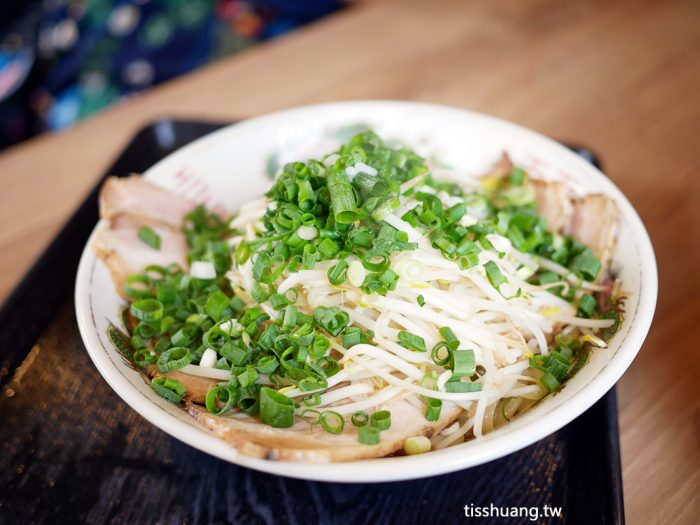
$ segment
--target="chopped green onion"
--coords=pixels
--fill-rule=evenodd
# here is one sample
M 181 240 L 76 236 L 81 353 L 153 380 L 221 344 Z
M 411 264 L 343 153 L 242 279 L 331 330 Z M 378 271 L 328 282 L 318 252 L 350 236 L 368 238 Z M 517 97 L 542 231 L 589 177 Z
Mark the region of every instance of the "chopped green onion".
M 183 395 L 188 391 L 181 382 L 167 377 L 157 377 L 152 379 L 151 384 L 152 387 L 155 392 L 162 397 L 176 404 L 180 403 Z
M 139 239 L 146 244 L 155 250 L 160 250 L 161 244 L 161 239 L 159 235 L 151 228 L 147 226 L 142 226 L 138 232 Z
M 275 372 L 279 365 L 277 357 L 273 355 L 266 355 L 259 358 L 256 362 L 255 367 L 258 372 L 262 374 L 271 374 Z
M 319 254 L 318 250 L 316 246 L 312 244 L 306 244 L 303 249 L 302 262 L 302 266 L 306 269 L 312 269 L 319 258 Z
M 148 322 L 156 321 L 160 320 L 163 314 L 163 304 L 156 299 L 141 299 L 131 304 L 130 310 L 132 315 L 141 321 Z
M 475 267 L 478 263 L 478 255 L 475 253 L 468 253 L 463 255 L 458 258 L 458 265 L 461 270 L 466 270 L 470 268 Z
M 329 339 L 324 336 L 318 334 L 313 336 L 313 341 L 311 346 L 310 351 L 311 356 L 315 359 L 319 359 L 324 356 L 325 356 L 330 347 L 330 343 Z
M 279 310 L 288 304 L 289 304 L 289 301 L 285 294 L 277 293 L 273 293 L 268 299 L 269 302 L 272 308 L 276 310 Z
M 336 242 L 329 238 L 325 238 L 318 244 L 317 249 L 320 256 L 324 259 L 331 259 L 340 252 L 340 247 Z
M 325 379 L 312 376 L 308 376 L 300 380 L 298 384 L 299 389 L 303 392 L 305 392 L 322 389 L 327 387 L 327 382 Z
M 361 411 L 357 411 L 351 416 L 351 421 L 354 426 L 359 427 L 367 425 L 369 421 L 369 416 L 367 412 Z
M 285 395 L 267 387 L 262 387 L 260 391 L 260 416 L 263 422 L 275 428 L 288 428 L 294 425 L 294 401 Z
M 331 204 L 335 221 L 339 224 L 345 224 L 352 223 L 355 219 L 357 215 L 356 205 L 352 186 L 345 171 L 333 170 L 328 174 L 328 189 L 331 199 Z
M 386 269 L 379 277 L 379 282 L 386 286 L 387 290 L 395 290 L 399 277 L 395 272 L 390 269 Z
M 309 407 L 316 406 L 320 405 L 321 401 L 320 392 L 316 392 L 306 397 L 302 401 L 305 406 Z
M 400 345 L 408 349 L 413 351 L 426 352 L 425 340 L 421 337 L 404 330 L 398 332 L 398 341 Z
M 433 398 L 426 398 L 426 409 L 425 416 L 426 420 L 431 421 L 435 421 L 439 420 L 442 408 L 442 400 Z
M 581 274 L 586 280 L 591 281 L 595 280 L 602 266 L 600 261 L 596 258 L 591 250 L 586 247 L 582 252 L 575 257 L 569 266 L 572 271 Z
M 451 353 L 447 342 L 443 341 L 440 341 L 432 348 L 431 353 L 431 358 L 436 365 L 441 366 L 446 366 L 450 361 L 450 357 Z
M 482 384 L 477 382 L 450 381 L 445 384 L 445 391 L 452 393 L 468 393 L 477 392 L 482 390 Z
M 407 438 L 404 442 L 404 451 L 409 455 L 415 455 L 425 453 L 430 451 L 432 447 L 430 439 L 424 436 L 415 436 Z
M 140 349 L 144 348 L 149 345 L 147 340 L 146 342 L 140 335 L 136 334 L 135 334 L 130 338 L 130 342 L 131 346 L 135 349 Z
M 241 373 L 237 376 L 238 381 L 242 387 L 247 387 L 251 385 L 255 384 L 258 377 L 258 373 L 252 365 L 246 365 L 246 369 Z
M 205 309 L 206 312 L 213 320 L 218 322 L 221 319 L 229 305 L 229 299 L 221 290 L 216 290 L 208 297 Z
M 289 305 L 285 308 L 283 318 L 282 327 L 288 329 L 294 327 L 296 324 L 296 322 L 298 311 L 297 307 L 293 305 Z
M 157 362 L 157 368 L 160 373 L 164 373 L 183 368 L 192 362 L 191 354 L 189 349 L 185 347 L 173 347 L 161 354 Z
M 375 412 L 371 416 L 371 426 L 372 426 L 380 430 L 386 430 L 390 428 L 391 424 L 391 413 L 387 410 L 383 410 Z
M 128 335 L 109 328 L 108 335 L 120 352 L 142 369 L 154 365 L 162 374 L 195 363 L 231 372 L 231 381 L 208 390 L 204 405 L 215 415 L 238 409 L 275 427 L 292 427 L 301 404 L 301 418 L 313 424 L 322 424 L 330 432 L 342 432 L 346 421 L 340 413 L 306 408 L 319 405 L 331 377 L 342 369 L 330 350 L 337 341 L 347 348 L 373 341 L 373 331 L 351 325 L 349 312 L 340 306 L 320 306 L 309 312 L 306 298 L 299 300 L 300 290 L 306 290 L 305 279 L 284 293 L 277 292 L 278 283 L 297 271 L 315 269 L 321 260 L 331 286 L 351 285 L 366 294 L 386 295 L 398 286 L 399 279 L 414 282 L 423 266 L 413 258 L 394 255 L 419 248 L 408 234 L 385 222 L 407 197 L 414 205 L 400 217 L 425 237 L 457 269 L 472 272 L 478 267 L 481 249 L 496 250 L 500 259 L 507 256 L 488 240 L 492 233 L 508 238 L 515 249 L 554 261 L 584 279 L 594 280 L 600 272 L 600 263 L 589 249 L 571 237 L 552 233 L 534 207 L 534 192 L 523 170 L 515 167 L 507 177 L 483 192 L 467 193 L 457 185 L 435 181 L 429 175 L 425 160 L 406 148 L 391 148 L 371 132 L 362 132 L 340 148 L 334 161 L 328 159 L 287 163 L 280 171 L 268 195 L 272 205 L 261 211 L 261 227 L 232 247 L 227 240 L 247 233 L 231 227 L 229 220 L 199 206 L 185 217 L 184 232 L 189 248 L 190 272 L 175 264 L 165 267 L 153 265 L 127 279 L 123 288 L 132 303 L 124 316 Z M 441 340 L 431 348 L 432 367 L 420 381 L 420 386 L 435 390 L 442 369 L 452 372 L 443 389 L 449 392 L 478 392 L 482 387 L 473 350 L 460 350 L 460 341 L 448 326 L 440 327 Z M 540 383 L 555 391 L 586 361 L 582 341 L 558 339 L 547 355 L 530 358 L 531 368 L 541 371 Z M 575 306 L 579 316 L 596 317 L 599 313 L 596 295 L 583 293 L 579 287 L 564 287 L 562 276 L 519 265 L 517 278 L 543 286 Z M 391 414 L 382 410 L 370 416 L 361 411 L 350 416 L 361 443 L 379 444 L 381 431 L 391 426 Z M 425 339 L 407 329 L 397 332 L 398 343 L 411 351 L 427 352 Z M 173 402 L 181 401 L 185 388 L 160 377 L 152 388 Z M 252 283 L 229 282 L 223 278 L 232 267 L 250 261 Z M 496 259 L 483 265 L 489 283 L 498 290 L 507 280 Z M 429 451 L 431 442 L 421 435 L 404 441 L 406 453 Z M 427 403 L 425 417 L 432 421 L 440 420 L 442 401 L 420 396 Z M 161 240 L 153 229 L 146 227 L 138 231 L 141 240 L 158 250 Z M 304 392 L 298 402 L 278 391 L 290 387 Z M 459 199 L 446 206 L 436 194 L 443 191 Z M 420 308 L 427 305 L 423 294 L 413 296 Z M 417 183 L 402 192 L 402 185 L 413 178 Z M 261 374 L 275 389 L 259 385 Z M 433 190 L 420 191 L 423 183 Z
M 380 431 L 378 428 L 368 425 L 358 426 L 358 439 L 360 443 L 368 445 L 377 445 L 380 441 Z
M 328 269 L 327 275 L 329 282 L 333 285 L 337 286 L 341 284 L 345 281 L 349 264 L 345 260 L 341 260 L 336 264 L 332 266 Z
M 306 178 L 298 181 L 298 194 L 297 196 L 299 208 L 304 211 L 308 211 L 312 210 L 315 204 L 315 194 L 310 182 Z
M 451 353 L 450 365 L 452 372 L 452 377 L 456 378 L 463 377 L 470 377 L 474 375 L 476 367 L 475 354 L 473 350 L 456 350 Z
M 344 329 L 343 336 L 343 346 L 348 349 L 357 344 L 362 343 L 362 331 L 359 327 L 349 326 Z
M 238 391 L 235 386 L 231 384 L 219 385 L 209 390 L 205 398 L 205 404 L 208 411 L 216 415 L 221 415 L 232 410 L 238 401 Z
M 447 209 L 444 216 L 444 220 L 446 225 L 453 224 L 459 221 L 466 213 L 466 205 L 462 202 L 463 203 L 458 203 Z
M 388 269 L 391 261 L 386 255 L 380 254 L 370 254 L 361 258 L 362 265 L 368 270 L 378 272 L 382 272 Z
M 156 362 L 157 358 L 154 351 L 146 348 L 143 348 L 134 352 L 133 353 L 131 359 L 136 365 L 141 367 L 145 367 Z
M 518 167 L 514 167 L 511 173 L 509 181 L 511 185 L 519 186 L 523 184 L 525 180 L 526 173 L 523 169 Z
M 324 411 L 320 417 L 320 424 L 327 432 L 335 434 L 339 434 L 343 431 L 345 423 L 343 416 L 337 412 L 331 411 Z
M 437 390 L 437 371 L 432 372 L 424 375 L 421 379 L 419 385 L 424 388 L 432 390 Z
M 540 382 L 551 392 L 555 391 L 559 388 L 560 384 L 554 375 L 548 372 L 540 378 Z
M 492 286 L 498 289 L 500 285 L 504 284 L 507 281 L 496 264 L 492 261 L 489 261 L 483 265 L 486 271 L 487 277 Z
M 321 412 L 315 409 L 307 408 L 302 410 L 300 414 L 301 418 L 312 426 L 319 423 L 321 418 Z
M 343 329 L 350 323 L 349 313 L 338 307 L 327 307 L 319 306 L 314 312 L 314 319 L 318 325 L 326 330 L 334 336 L 338 336 Z
M 558 275 L 552 272 L 544 272 L 539 275 L 539 284 L 544 285 L 549 284 L 560 281 L 562 279 Z
M 590 317 L 593 315 L 597 307 L 597 301 L 593 296 L 589 294 L 585 294 L 579 299 L 578 308 L 585 316 Z
M 356 229 L 351 232 L 352 234 L 351 241 L 353 245 L 365 248 L 369 248 L 372 246 L 372 242 L 375 238 L 374 234 L 366 230 L 360 230 Z
M 453 351 L 458 348 L 460 343 L 459 340 L 454 333 L 451 328 L 447 327 L 448 326 L 444 326 L 439 329 L 439 332 L 447 344 L 450 350 Z

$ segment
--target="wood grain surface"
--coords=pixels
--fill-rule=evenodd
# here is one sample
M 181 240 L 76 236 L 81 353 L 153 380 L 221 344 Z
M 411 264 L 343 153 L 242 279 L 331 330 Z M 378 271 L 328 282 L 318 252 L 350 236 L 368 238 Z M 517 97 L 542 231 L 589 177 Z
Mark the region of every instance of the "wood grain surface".
M 630 523 L 694 523 L 700 515 L 700 407 L 697 382 L 700 370 L 696 347 L 700 332 L 700 210 L 700 155 L 698 144 L 700 129 L 700 3 L 695 0 L 643 1 L 512 1 L 505 0 L 365 1 L 333 17 L 172 82 L 81 123 L 70 131 L 39 137 L 0 154 L 0 297 L 6 295 L 133 133 L 144 124 L 162 115 L 231 120 L 295 105 L 341 99 L 382 98 L 414 99 L 449 104 L 498 115 L 559 139 L 580 142 L 596 150 L 604 160 L 607 173 L 632 201 L 650 231 L 659 264 L 660 292 L 656 318 L 644 348 L 620 384 L 621 432 L 627 517 Z
M 85 352 L 78 333 L 72 301 L 68 300 L 0 396 L 0 525 L 37 524 L 205 524 L 268 525 L 281 524 L 360 525 L 456 523 L 464 521 L 464 505 L 532 508 L 543 513 L 545 505 L 563 509 L 557 520 L 529 515 L 478 520 L 485 525 L 520 525 L 524 523 L 562 525 L 613 525 L 619 519 L 615 453 L 611 454 L 610 433 L 616 438 L 614 415 L 609 427 L 609 405 L 616 403 L 610 394 L 565 428 L 520 451 L 481 466 L 451 474 L 404 482 L 351 484 L 311 482 L 263 474 L 216 459 L 170 437 L 129 408 L 105 382 Z

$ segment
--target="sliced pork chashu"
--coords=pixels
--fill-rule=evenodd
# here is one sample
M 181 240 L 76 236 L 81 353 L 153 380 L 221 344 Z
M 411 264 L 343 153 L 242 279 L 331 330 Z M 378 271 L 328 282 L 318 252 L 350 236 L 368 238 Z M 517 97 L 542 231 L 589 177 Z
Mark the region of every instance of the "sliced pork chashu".
M 299 418 L 295 425 L 289 428 L 273 428 L 254 418 L 228 415 L 222 416 L 212 415 L 203 407 L 191 403 L 187 409 L 190 414 L 218 437 L 229 443 L 246 455 L 270 460 L 312 462 L 318 463 L 347 461 L 383 457 L 402 449 L 405 439 L 413 436 L 424 435 L 429 436 L 440 431 L 457 419 L 462 409 L 450 403 L 444 403 L 439 421 L 430 422 L 425 419 L 424 408 L 418 408 L 403 398 L 386 404 L 382 407 L 391 412 L 391 427 L 381 432 L 381 442 L 375 446 L 358 443 L 358 430 L 347 420 L 343 432 L 337 435 L 328 433 L 318 425 L 311 426 Z
M 577 240 L 590 248 L 603 265 L 603 269 L 599 275 L 599 279 L 604 276 L 614 253 L 619 220 L 619 211 L 615 202 L 612 198 L 602 194 L 592 194 L 572 199 L 573 211 L 568 233 Z
M 221 416 L 211 414 L 202 405 L 209 390 L 219 383 L 215 380 L 191 375 L 178 371 L 173 371 L 162 374 L 157 372 L 152 365 L 147 372 L 154 377 L 164 376 L 180 381 L 187 390 L 185 397 L 190 402 L 187 406 L 187 412 L 213 433 L 245 454 L 255 457 L 281 461 L 326 462 L 349 461 L 361 459 L 384 457 L 402 449 L 406 439 L 413 436 L 422 435 L 430 436 L 440 431 L 457 419 L 462 409 L 450 403 L 445 403 L 438 421 L 430 422 L 425 419 L 424 409 L 415 406 L 403 398 L 386 404 L 384 408 L 391 411 L 392 424 L 388 430 L 382 431 L 381 443 L 374 445 L 359 444 L 356 428 L 347 420 L 343 433 L 336 435 L 330 434 L 317 425 L 313 427 L 299 418 L 292 428 L 274 428 L 255 418 L 238 413 Z
M 119 293 L 123 295 L 125 281 L 128 276 L 142 272 L 146 266 L 155 264 L 165 267 L 172 263 L 176 263 L 186 267 L 187 244 L 183 233 L 156 221 L 133 215 L 118 215 L 111 219 L 108 226 L 100 229 L 97 234 L 93 247 L 97 256 L 103 260 L 112 273 L 112 277 Z M 145 226 L 150 227 L 159 235 L 161 244 L 157 250 L 144 243 L 139 237 L 139 229 Z
M 573 206 L 565 188 L 563 184 L 557 181 L 547 181 L 539 179 L 529 179 L 534 187 L 538 213 L 547 219 L 548 230 L 558 233 L 562 233 L 570 224 L 573 213 Z
M 102 187 L 100 195 L 100 214 L 103 219 L 108 219 L 118 215 L 125 214 L 134 215 L 154 220 L 178 230 L 181 229 L 185 215 L 195 207 L 196 204 L 181 196 L 152 184 L 139 175 L 132 175 L 124 178 L 110 177 Z
M 113 280 L 120 294 L 124 295 L 124 281 L 130 275 L 142 272 L 146 266 L 154 264 L 165 267 L 174 262 L 185 267 L 188 247 L 181 228 L 186 214 L 196 206 L 180 196 L 149 183 L 136 175 L 122 179 L 112 177 L 107 180 L 101 191 L 100 198 L 100 216 L 109 223 L 98 231 L 93 247 L 97 256 L 103 260 L 112 273 Z M 142 241 L 139 237 L 139 230 L 145 226 L 152 228 L 160 238 L 160 249 L 155 249 Z
M 549 231 L 570 235 L 590 248 L 603 265 L 603 269 L 599 274 L 602 279 L 614 255 L 619 219 L 619 212 L 614 199 L 602 194 L 594 194 L 572 198 L 568 195 L 565 187 L 561 182 L 531 178 L 527 179 L 534 189 L 538 214 L 546 218 Z M 514 166 L 509 156 L 505 153 L 493 167 L 487 176 L 494 177 L 508 177 Z

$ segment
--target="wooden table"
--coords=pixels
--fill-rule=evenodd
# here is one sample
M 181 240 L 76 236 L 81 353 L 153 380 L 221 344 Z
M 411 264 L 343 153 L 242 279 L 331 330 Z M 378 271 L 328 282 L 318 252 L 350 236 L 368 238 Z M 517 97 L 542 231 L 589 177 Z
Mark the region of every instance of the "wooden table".
M 630 523 L 693 523 L 700 514 L 700 405 L 698 396 L 700 320 L 700 155 L 697 142 L 700 135 L 700 3 L 694 0 L 657 2 L 465 1 L 424 1 L 382 2 L 369 0 L 328 19 L 167 84 L 79 124 L 75 129 L 34 139 L 0 154 L 0 253 L 0 299 L 8 293 L 136 129 L 160 116 L 192 117 L 219 120 L 241 119 L 284 107 L 331 100 L 373 98 L 414 99 L 461 106 L 504 117 L 554 137 L 580 142 L 601 153 L 607 172 L 637 208 L 650 231 L 659 262 L 660 294 L 654 326 L 640 355 L 620 383 L 621 433 L 627 517 Z

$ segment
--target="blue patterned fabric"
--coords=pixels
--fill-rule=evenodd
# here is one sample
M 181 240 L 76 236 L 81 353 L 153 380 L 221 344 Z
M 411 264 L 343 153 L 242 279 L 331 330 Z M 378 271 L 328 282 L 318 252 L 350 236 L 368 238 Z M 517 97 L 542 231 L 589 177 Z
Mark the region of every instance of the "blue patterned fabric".
M 63 129 L 91 114 L 154 85 L 192 70 L 219 57 L 229 55 L 263 40 L 277 36 L 334 11 L 342 6 L 342 0 L 46 0 L 16 5 L 0 14 L 0 149 L 43 131 Z

